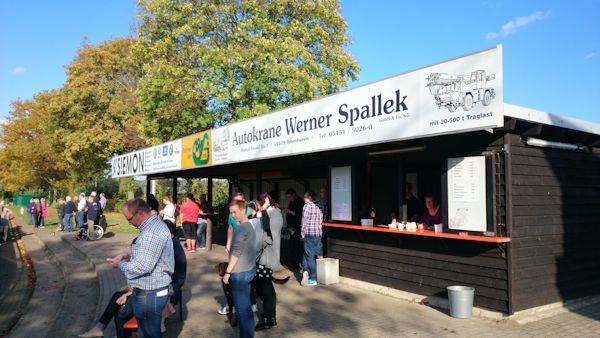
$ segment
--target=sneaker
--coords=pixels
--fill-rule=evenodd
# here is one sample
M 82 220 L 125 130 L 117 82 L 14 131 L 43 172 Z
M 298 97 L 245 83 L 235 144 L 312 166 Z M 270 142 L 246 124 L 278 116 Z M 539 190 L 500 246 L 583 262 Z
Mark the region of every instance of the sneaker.
M 309 278 L 307 283 L 306 286 L 316 286 L 317 284 L 318 283 L 314 280 Z
M 46 226 L 41 226 L 38 228 L 44 229 L 45 227 Z
M 303 286 L 307 286 L 308 281 L 309 277 L 308 276 L 308 272 L 306 271 L 304 271 L 302 275 L 301 285 Z
M 228 305 L 223 306 L 220 310 L 219 308 L 218 312 L 221 315 L 225 315 L 229 313 L 229 309 Z
M 200 247 L 197 249 L 202 250 L 206 250 L 206 247 Z
M 252 306 L 252 310 L 253 312 L 257 312 L 258 310 L 258 308 L 257 304 L 253 304 Z

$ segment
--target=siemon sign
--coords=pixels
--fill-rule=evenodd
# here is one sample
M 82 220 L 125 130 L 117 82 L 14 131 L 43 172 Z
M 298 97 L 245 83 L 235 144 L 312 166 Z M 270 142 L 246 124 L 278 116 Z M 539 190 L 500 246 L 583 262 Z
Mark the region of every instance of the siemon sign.
M 133 176 L 143 174 L 146 172 L 145 167 L 145 161 L 144 150 L 112 158 L 112 177 L 118 177 Z

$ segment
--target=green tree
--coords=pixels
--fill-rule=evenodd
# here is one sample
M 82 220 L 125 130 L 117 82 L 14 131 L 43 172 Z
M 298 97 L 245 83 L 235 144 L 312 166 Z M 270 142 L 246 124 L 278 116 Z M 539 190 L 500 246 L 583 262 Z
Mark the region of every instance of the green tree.
M 93 46 L 86 42 L 81 46 L 72 62 L 67 67 L 67 80 L 60 93 L 52 103 L 52 119 L 53 143 L 70 166 L 73 184 L 89 184 L 93 179 L 102 175 L 109 166 L 109 160 L 111 156 L 143 147 L 145 143 L 140 136 L 141 113 L 137 108 L 135 92 L 141 75 L 141 65 L 132 58 L 132 51 L 135 41 L 130 38 L 118 38 Z
M 276 0 L 220 1 L 200 0 L 196 1 L 144 0 L 139 2 L 137 55 L 143 63 L 145 76 L 140 83 L 138 91 L 138 105 L 144 113 L 143 124 L 144 137 L 150 142 L 162 142 L 227 123 L 306 101 L 335 92 L 346 86 L 347 81 L 356 78 L 359 67 L 345 47 L 350 43 L 344 19 L 340 14 L 340 6 L 337 0 Z
M 63 189 L 67 186 L 68 178 L 68 166 L 62 158 L 56 155 L 56 151 L 49 141 L 51 135 L 48 127 L 51 114 L 48 109 L 57 91 L 37 93 L 32 100 L 16 100 L 12 102 L 12 108 L 5 124 L 0 124 L 0 161 L 3 165 L 3 170 L 0 170 L 0 184 L 5 190 L 13 192 L 35 191 L 39 192 L 44 191 L 49 192 L 55 189 Z

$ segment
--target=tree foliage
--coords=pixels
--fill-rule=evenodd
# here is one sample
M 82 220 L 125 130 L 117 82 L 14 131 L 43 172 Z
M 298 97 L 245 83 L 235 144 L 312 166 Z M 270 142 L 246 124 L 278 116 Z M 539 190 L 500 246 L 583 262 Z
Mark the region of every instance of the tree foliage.
M 12 102 L 12 109 L 6 123 L 0 125 L 0 161 L 3 165 L 3 170 L 0 171 L 0 183 L 6 191 L 19 192 L 30 190 L 42 190 L 52 188 L 65 188 L 68 177 L 68 167 L 65 161 L 55 155 L 56 150 L 51 145 L 49 141 L 50 136 L 47 128 L 50 115 L 48 108 L 53 98 L 57 95 L 56 91 L 37 93 L 32 100 L 16 100 Z
M 58 89 L 38 93 L 30 100 L 15 100 L 6 123 L 0 125 L 0 163 L 5 164 L 0 174 L 0 187 L 3 192 L 42 191 L 77 191 L 81 189 L 102 188 L 108 192 L 117 190 L 116 182 L 99 180 L 109 167 L 109 159 L 116 154 L 123 153 L 285 107 L 339 91 L 351 78 L 355 80 L 359 67 L 346 48 L 350 42 L 338 0 L 221 0 L 138 0 L 137 38 L 116 38 L 94 45 L 84 42 L 66 69 L 67 81 Z M 120 202 L 143 191 L 131 178 L 119 180 L 118 192 L 113 192 Z M 214 184 L 215 199 L 218 203 L 227 203 L 227 181 Z M 207 189 L 203 180 L 186 187 L 198 193 Z
M 356 62 L 345 48 L 350 42 L 337 0 L 283 0 L 213 1 L 207 0 L 189 1 L 150 0 L 140 2 L 137 54 L 144 63 L 145 78 L 140 83 L 138 94 L 140 107 L 144 112 L 143 124 L 145 137 L 152 142 L 169 140 L 188 134 L 309 100 L 335 92 L 344 87 L 349 79 L 355 79 L 359 68 Z
M 53 143 L 63 150 L 59 156 L 64 158 L 70 166 L 75 181 L 86 183 L 92 178 L 102 174 L 109 166 L 109 159 L 115 154 L 140 148 L 145 144 L 140 136 L 141 113 L 137 107 L 135 93 L 141 74 L 141 65 L 132 58 L 132 51 L 135 41 L 130 38 L 120 38 L 107 41 L 96 46 L 84 43 L 71 63 L 67 67 L 67 81 L 53 102 L 51 108 L 52 112 L 51 127 L 54 136 Z

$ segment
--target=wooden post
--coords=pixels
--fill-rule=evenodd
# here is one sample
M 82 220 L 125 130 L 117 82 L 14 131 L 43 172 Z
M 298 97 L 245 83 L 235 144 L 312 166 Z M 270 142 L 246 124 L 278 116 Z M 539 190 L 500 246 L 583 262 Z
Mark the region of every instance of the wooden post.
M 211 252 L 212 248 L 212 227 L 213 223 L 212 218 L 214 216 L 210 215 L 212 216 L 207 216 L 206 237 L 206 250 Z M 211 210 L 213 206 L 213 178 L 208 176 L 207 181 L 207 201 L 210 207 Z
M 177 205 L 178 193 L 177 195 L 178 189 L 178 178 L 176 177 L 173 178 L 172 187 L 172 201 L 174 205 Z
M 213 207 L 213 179 L 212 177 L 208 177 L 207 180 L 207 201 L 211 208 Z
M 214 216 L 209 216 L 207 217 L 206 236 L 206 249 L 207 251 L 211 251 L 212 249 L 212 217 Z
M 145 197 L 146 202 L 148 202 L 150 193 L 151 193 L 151 185 L 152 179 L 149 177 L 147 177 L 146 180 L 146 199 Z

